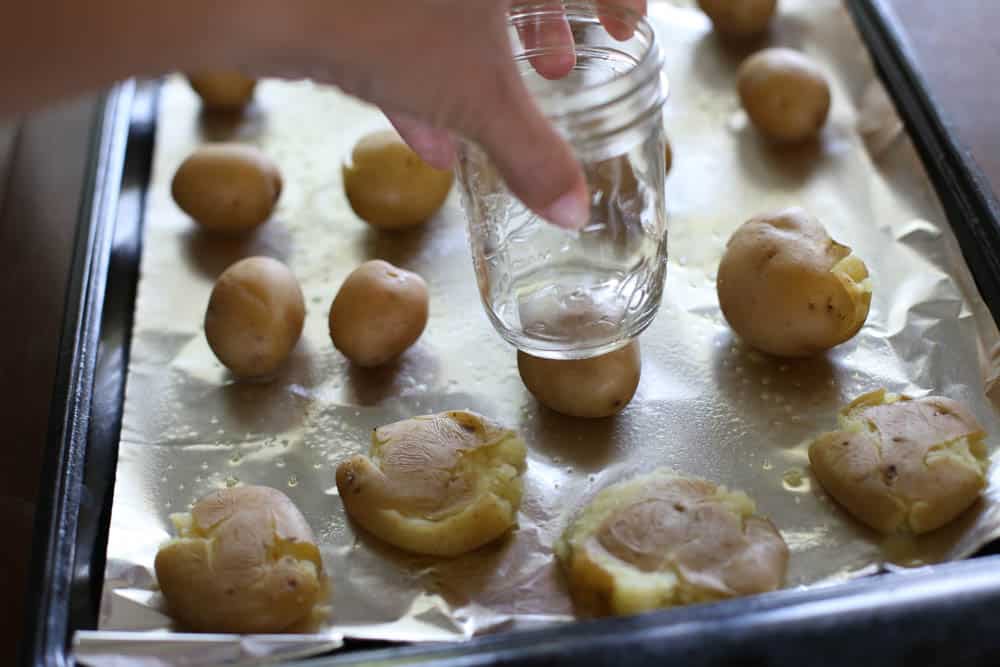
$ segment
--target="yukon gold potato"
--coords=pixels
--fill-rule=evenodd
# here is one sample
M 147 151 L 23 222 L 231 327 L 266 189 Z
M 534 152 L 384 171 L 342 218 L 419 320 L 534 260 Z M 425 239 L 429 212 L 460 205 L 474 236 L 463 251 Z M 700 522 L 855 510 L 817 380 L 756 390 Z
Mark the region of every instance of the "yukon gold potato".
M 787 48 L 769 48 L 749 57 L 741 66 L 738 75 L 738 90 L 743 106 L 752 122 L 760 132 L 772 140 L 783 143 L 797 143 L 817 136 L 826 122 L 831 106 L 830 87 L 823 73 L 815 63 L 802 53 Z
M 189 514 L 177 514 L 170 516 L 179 536 L 160 547 L 155 559 L 156 577 L 171 615 L 186 630 L 220 633 L 277 633 L 293 630 L 299 623 L 308 623 L 318 612 L 317 605 L 324 599 L 327 589 L 320 552 L 308 524 L 289 498 L 274 488 L 247 486 L 217 491 L 198 501 Z
M 329 313 L 329 332 L 334 346 L 352 362 L 363 367 L 375 367 L 393 360 L 415 343 L 422 333 L 428 320 L 429 300 L 427 285 L 418 274 L 398 268 L 382 260 L 367 261 L 352 272 L 342 285 L 331 306 Z
M 355 213 L 374 227 L 392 230 L 410 227 L 424 223 L 441 208 L 451 188 L 453 177 L 452 171 L 438 170 L 423 161 L 394 131 L 383 131 L 366 135 L 353 148 L 351 164 L 342 168 L 345 193 Z
M 297 280 L 288 268 L 279 261 L 265 257 L 252 257 L 238 262 L 227 269 L 218 279 L 213 289 L 207 309 L 204 324 L 207 341 L 220 362 L 236 376 L 249 379 L 266 378 L 277 371 L 295 347 L 303 328 L 305 312 L 304 299 Z
M 711 601 L 776 590 L 783 584 L 789 553 L 783 538 L 771 522 L 757 515 L 754 502 L 743 492 L 732 492 L 702 479 L 683 477 L 664 469 L 610 486 L 599 493 L 578 515 L 557 544 L 555 550 L 567 575 L 574 599 L 581 610 L 597 615 L 638 613 L 665 607 Z
M 257 80 L 236 71 L 211 71 L 205 72 L 188 73 L 187 77 L 191 86 L 200 97 L 205 108 L 212 111 L 235 112 L 243 110 L 252 100 L 256 86 Z
M 282 191 L 282 178 L 275 163 L 258 149 L 247 145 L 225 143 L 205 145 L 197 149 L 180 165 L 172 181 L 172 196 L 180 208 L 202 227 L 213 232 L 232 233 L 245 232 L 262 224 L 270 217 Z
M 824 489 L 854 517 L 882 533 L 909 532 L 919 534 L 934 530 L 953 520 L 974 504 L 985 487 L 989 458 L 984 442 L 985 433 L 974 417 L 965 407 L 949 399 L 935 396 L 913 399 L 879 390 L 862 396 L 840 411 L 838 431 L 822 434 L 809 447 L 809 456 L 813 473 Z
M 522 494 L 522 476 L 526 463 L 526 444 L 512 431 L 501 427 L 478 415 L 467 411 L 454 411 L 435 415 L 417 417 L 378 428 L 373 432 L 370 456 L 354 456 L 337 467 L 336 479 L 339 494 L 350 517 L 362 527 L 384 541 L 413 553 L 452 557 L 471 551 L 499 538 L 515 525 Z
M 777 7 L 777 0 L 698 0 L 698 5 L 712 21 L 715 30 L 724 36 L 738 38 L 745 38 L 760 34 L 767 29 Z
M 594 418 L 608 417 L 621 411 L 630 402 L 638 387 L 641 371 L 641 355 L 638 341 L 633 341 L 625 347 L 607 354 L 588 359 L 572 360 L 555 360 L 535 357 L 519 351 L 517 356 L 520 375 L 525 385 L 537 400 L 554 411 L 573 417 Z
M 718 269 L 717 290 L 721 309 L 730 326 L 745 342 L 763 352 L 780 357 L 807 357 L 823 352 L 854 337 L 866 321 L 871 301 L 871 286 L 866 265 L 849 248 L 831 239 L 819 221 L 801 209 L 793 208 L 759 216 L 743 224 L 730 238 Z

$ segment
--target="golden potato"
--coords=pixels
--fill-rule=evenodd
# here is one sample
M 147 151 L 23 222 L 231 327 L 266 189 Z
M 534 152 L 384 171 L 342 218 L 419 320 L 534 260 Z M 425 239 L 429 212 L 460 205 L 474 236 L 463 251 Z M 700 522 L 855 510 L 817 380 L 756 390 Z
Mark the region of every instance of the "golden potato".
M 240 144 L 224 143 L 203 146 L 194 151 L 179 167 L 172 181 L 172 195 L 179 207 L 205 229 L 215 232 L 236 233 L 245 232 L 262 224 L 270 217 L 282 191 L 282 179 L 277 167 L 265 154 L 255 147 Z
M 698 5 L 711 20 L 716 31 L 726 37 L 739 38 L 751 37 L 766 31 L 777 7 L 777 0 L 698 0 Z
M 574 360 L 558 360 L 535 357 L 520 351 L 517 356 L 519 373 L 525 385 L 538 401 L 555 411 L 569 416 L 587 418 L 599 418 L 611 416 L 621 411 L 630 402 L 638 387 L 641 371 L 641 355 L 638 341 L 633 341 L 621 349 L 594 358 Z
M 731 492 L 705 480 L 680 476 L 662 468 L 652 473 L 605 488 L 579 514 L 556 545 L 556 552 L 566 573 L 575 602 L 581 610 L 598 615 L 639 613 L 659 608 L 717 600 L 775 590 L 783 584 L 789 553 L 783 538 L 770 521 L 757 515 L 754 502 L 742 492 Z
M 781 143 L 795 143 L 816 137 L 826 123 L 831 105 L 830 87 L 823 73 L 816 64 L 802 53 L 784 48 L 771 48 L 759 52 L 746 60 L 738 71 L 738 90 L 742 104 L 754 126 L 768 138 Z
M 872 294 L 866 266 L 849 248 L 832 240 L 819 222 L 800 208 L 793 208 L 759 216 L 743 224 L 730 238 L 718 269 L 717 290 L 721 309 L 730 326 L 745 342 L 763 352 L 780 357 L 806 357 L 823 352 L 850 339 L 861 329 L 868 315 Z
M 499 538 L 515 525 L 522 494 L 522 477 L 526 464 L 526 445 L 517 435 L 472 412 L 454 411 L 436 415 L 417 417 L 378 428 L 372 434 L 371 457 L 354 456 L 340 465 L 336 472 L 336 484 L 347 513 L 363 528 L 392 545 L 414 553 L 452 557 L 471 551 Z
M 879 390 L 859 397 L 840 412 L 838 431 L 821 434 L 809 447 L 809 456 L 813 473 L 824 489 L 855 518 L 883 533 L 909 532 L 920 534 L 934 530 L 953 520 L 974 504 L 985 487 L 989 456 L 984 443 L 985 433 L 975 418 L 965 407 L 950 399 L 933 396 L 915 399 Z
M 220 362 L 236 376 L 249 379 L 266 379 L 277 371 L 294 348 L 302 332 L 305 314 L 304 298 L 296 278 L 283 263 L 267 257 L 252 257 L 233 264 L 218 279 L 211 294 L 204 322 L 207 341 Z
M 217 491 L 198 501 L 190 514 L 177 514 L 170 516 L 179 536 L 160 547 L 155 559 L 156 576 L 170 613 L 186 630 L 221 633 L 278 633 L 293 630 L 298 624 L 311 621 L 328 590 L 321 557 L 311 530 L 299 511 L 288 497 L 273 488 L 249 486 Z
M 187 77 L 191 86 L 201 99 L 205 108 L 212 111 L 235 112 L 243 110 L 252 100 L 256 86 L 257 80 L 236 71 L 212 71 L 204 72 L 188 73 Z
M 393 131 L 382 131 L 367 135 L 360 140 L 353 149 L 351 164 L 342 167 L 345 193 L 353 209 L 358 216 L 376 228 L 392 230 L 410 227 L 424 223 L 438 211 L 446 200 L 453 181 L 453 172 L 435 169 L 425 162 Z
M 334 346 L 352 362 L 363 367 L 374 367 L 387 363 L 400 355 L 417 341 L 427 324 L 429 307 L 429 297 L 426 283 L 418 274 L 398 268 L 382 260 L 373 260 L 364 263 L 349 275 L 336 295 L 329 312 L 329 332 Z

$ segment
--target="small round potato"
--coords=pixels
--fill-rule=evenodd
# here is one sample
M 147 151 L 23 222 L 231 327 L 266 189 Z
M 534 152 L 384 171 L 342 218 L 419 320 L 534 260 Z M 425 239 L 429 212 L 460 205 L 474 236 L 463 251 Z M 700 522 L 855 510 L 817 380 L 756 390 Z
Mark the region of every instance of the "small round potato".
M 829 85 L 823 73 L 813 61 L 797 51 L 783 48 L 769 48 L 749 57 L 741 66 L 738 75 L 738 90 L 743 106 L 752 122 L 765 136 L 779 143 L 797 143 L 816 137 L 826 122 L 831 106 L 831 94 Z
M 609 486 L 600 492 L 578 515 L 554 548 L 567 576 L 573 598 L 581 612 L 597 615 L 640 613 L 660 608 L 711 601 L 771 591 L 783 585 L 790 550 L 771 521 L 758 515 L 753 500 L 740 491 L 731 491 L 702 479 L 680 476 L 666 469 Z
M 555 360 L 535 357 L 519 351 L 517 356 L 520 375 L 525 385 L 538 401 L 552 410 L 572 417 L 591 418 L 609 417 L 624 409 L 636 392 L 641 374 L 641 355 L 638 341 L 634 340 L 623 348 L 594 358 L 575 360 Z
M 453 181 L 453 172 L 435 169 L 425 162 L 393 131 L 381 131 L 363 137 L 354 147 L 351 164 L 342 167 L 345 193 L 353 209 L 358 216 L 376 228 L 393 230 L 411 227 L 424 223 L 440 209 L 447 197 Z
M 777 0 L 698 0 L 698 5 L 712 21 L 715 30 L 726 37 L 739 38 L 745 38 L 754 36 L 764 32 L 768 27 L 777 7 Z
M 252 100 L 257 80 L 236 71 L 214 71 L 206 72 L 189 73 L 187 77 L 191 86 L 200 97 L 205 108 L 211 111 L 230 112 L 242 111 Z
M 815 439 L 808 450 L 813 473 L 824 489 L 853 516 L 878 531 L 888 534 L 900 532 L 920 534 L 935 530 L 957 518 L 976 502 L 987 485 L 989 454 L 985 442 L 986 432 L 967 408 L 948 398 L 931 396 L 915 399 L 878 390 L 860 397 L 840 411 L 838 431 L 825 433 Z
M 365 529 L 390 544 L 413 553 L 452 557 L 474 550 L 503 536 L 516 524 L 522 496 L 522 475 L 526 466 L 526 444 L 514 431 L 503 428 L 479 415 L 465 411 L 453 411 L 440 414 L 416 417 L 377 428 L 372 434 L 371 457 L 354 456 L 339 465 L 335 474 L 339 495 L 349 516 Z
M 270 217 L 282 191 L 282 178 L 275 163 L 256 147 L 238 144 L 214 144 L 199 147 L 179 167 L 172 181 L 172 195 L 179 207 L 205 229 L 215 232 L 234 233 L 246 232 L 262 224 Z
M 156 554 L 154 566 L 158 583 L 171 615 L 187 630 L 218 633 L 277 633 L 296 630 L 299 624 L 308 624 L 317 614 L 317 607 L 328 590 L 320 553 L 309 526 L 293 502 L 281 492 L 267 487 L 248 486 L 219 490 L 196 502 L 191 513 L 171 515 L 178 537 L 163 545 Z
M 290 270 L 279 261 L 266 257 L 252 257 L 233 264 L 218 278 L 211 295 L 205 317 L 205 330 L 207 341 L 218 359 L 238 377 L 249 379 L 266 379 L 277 371 L 294 348 L 302 332 L 305 313 L 304 298 L 297 280 Z
M 794 208 L 760 216 L 743 224 L 730 238 L 718 269 L 717 290 L 721 309 L 732 329 L 752 347 L 778 357 L 808 357 L 825 351 L 850 339 L 861 329 L 868 315 L 872 293 L 867 267 L 849 248 L 832 240 L 819 222 L 802 209 Z
M 429 297 L 426 283 L 418 274 L 398 268 L 382 260 L 373 260 L 364 263 L 348 276 L 334 299 L 329 312 L 329 331 L 334 346 L 352 362 L 360 367 L 373 367 L 382 365 L 396 358 L 417 341 L 427 324 L 429 307 Z

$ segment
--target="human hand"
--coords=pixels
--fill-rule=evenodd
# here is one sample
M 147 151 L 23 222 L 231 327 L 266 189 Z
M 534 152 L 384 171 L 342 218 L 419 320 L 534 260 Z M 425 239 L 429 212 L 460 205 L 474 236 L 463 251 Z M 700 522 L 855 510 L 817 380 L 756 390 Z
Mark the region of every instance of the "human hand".
M 456 156 L 453 133 L 479 143 L 493 160 L 511 191 L 540 216 L 558 225 L 575 229 L 585 225 L 590 215 L 589 196 L 583 173 L 568 144 L 559 136 L 531 98 L 516 67 L 509 42 L 507 16 L 512 0 L 369 0 L 361 2 L 318 0 L 290 0 L 280 3 L 257 3 L 267 11 L 253 18 L 267 28 L 244 56 L 253 68 L 313 78 L 333 84 L 382 108 L 405 140 L 431 165 L 450 169 Z M 546 54 L 532 59 L 532 64 L 542 76 L 555 79 L 566 75 L 575 64 L 572 35 L 565 19 L 552 19 L 521 30 L 520 37 L 528 48 L 546 47 Z M 605 12 L 601 20 L 614 38 L 627 40 L 634 28 Z M 616 4 L 644 14 L 647 0 L 617 0 Z M 561 8 L 559 0 L 544 0 L 545 7 Z

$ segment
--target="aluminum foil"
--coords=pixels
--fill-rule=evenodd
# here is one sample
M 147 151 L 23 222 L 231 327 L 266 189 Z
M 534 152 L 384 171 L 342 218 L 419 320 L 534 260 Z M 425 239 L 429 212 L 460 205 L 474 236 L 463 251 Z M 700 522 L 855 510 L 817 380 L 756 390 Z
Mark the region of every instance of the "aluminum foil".
M 834 426 L 837 408 L 860 393 L 880 387 L 920 396 L 936 392 L 967 403 L 992 435 L 1000 432 L 988 391 L 1000 368 L 992 354 L 1000 336 L 972 281 L 934 192 L 843 7 L 835 0 L 786 0 L 769 42 L 801 49 L 817 60 L 832 80 L 835 106 L 818 145 L 782 151 L 770 147 L 748 126 L 735 92 L 734 73 L 744 53 L 721 45 L 691 2 L 653 3 L 649 12 L 663 44 L 672 93 L 664 119 L 676 159 L 667 183 L 672 255 L 663 310 L 643 338 L 643 376 L 636 400 L 617 418 L 589 422 L 560 417 L 537 405 L 518 379 L 514 353 L 491 328 L 479 302 L 457 192 L 427 227 L 404 234 L 378 234 L 353 215 L 343 193 L 339 166 L 360 136 L 387 124 L 377 111 L 337 92 L 305 82 L 263 82 L 248 117 L 235 124 L 200 116 L 198 101 L 180 78 L 163 87 L 141 270 L 100 624 L 101 631 L 157 631 L 150 655 L 197 657 L 172 629 L 151 573 L 155 551 L 171 535 L 167 517 L 214 489 L 241 483 L 266 484 L 283 490 L 296 502 L 316 532 L 332 582 L 332 617 L 324 635 L 407 641 L 458 640 L 511 627 L 571 619 L 572 609 L 551 546 L 570 518 L 598 489 L 640 471 L 663 465 L 747 491 L 778 526 L 792 550 L 788 586 L 824 585 L 895 563 L 909 566 L 965 557 L 1000 533 L 1000 468 L 980 504 L 949 527 L 919 540 L 883 540 L 847 517 L 815 485 L 807 471 L 806 440 Z M 371 428 L 414 415 L 461 408 L 476 410 L 519 430 L 531 446 L 519 527 L 508 540 L 453 561 L 408 556 L 353 530 L 336 495 L 334 467 L 348 455 L 367 451 Z M 769 360 L 746 349 L 733 336 L 718 312 L 715 269 L 730 232 L 755 213 L 795 204 L 806 206 L 869 264 L 875 289 L 869 322 L 857 338 L 819 359 L 794 363 Z M 213 358 L 200 326 L 214 278 L 236 259 L 261 253 L 286 261 L 302 282 L 308 309 L 304 336 L 282 376 L 268 384 L 236 383 Z M 424 275 L 431 288 L 431 319 L 423 338 L 394 366 L 373 371 L 353 368 L 333 349 L 327 334 L 327 309 L 341 281 L 360 261 L 380 257 Z M 220 240 L 200 233 L 171 201 L 168 184 L 177 165 L 201 142 L 224 138 L 258 145 L 279 163 L 287 184 L 274 219 L 247 240 Z M 81 656 L 112 655 L 115 633 L 81 637 Z

